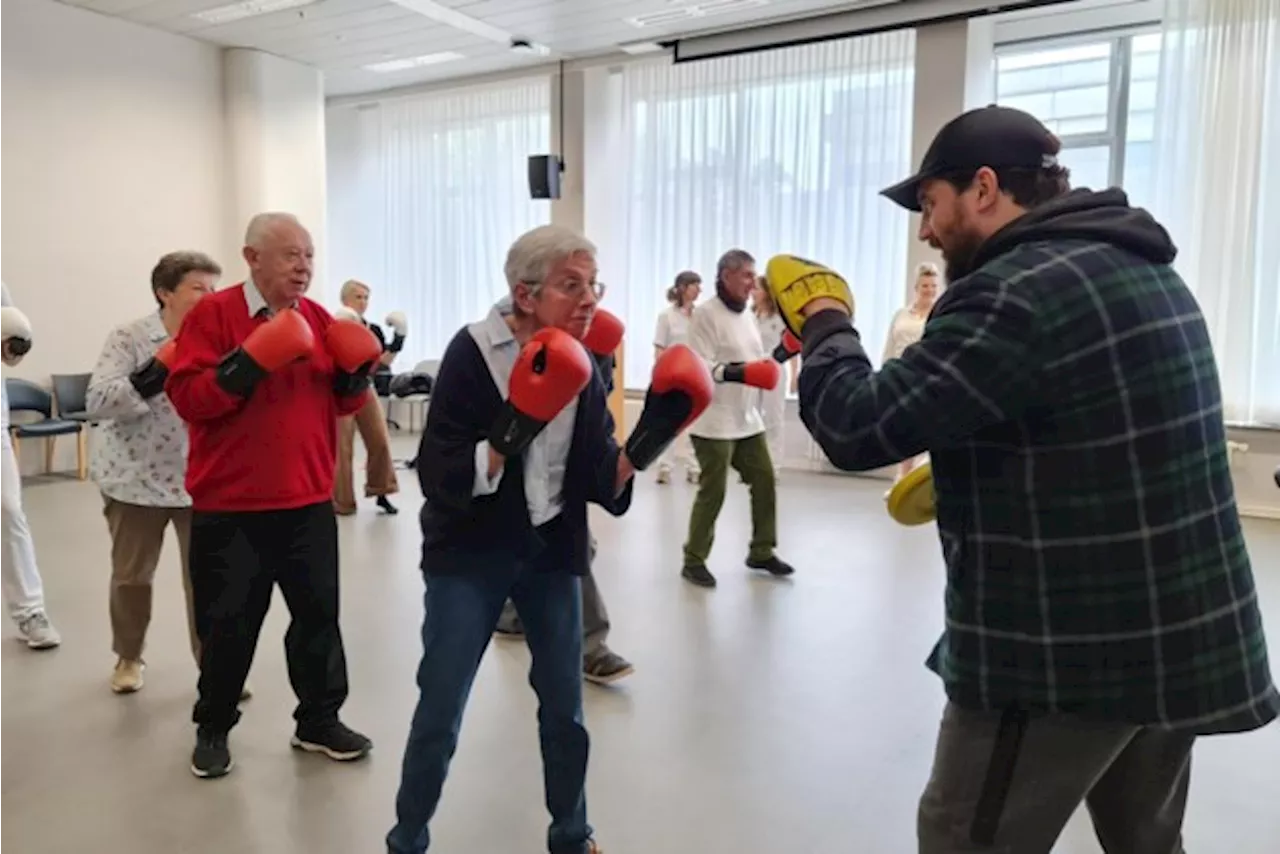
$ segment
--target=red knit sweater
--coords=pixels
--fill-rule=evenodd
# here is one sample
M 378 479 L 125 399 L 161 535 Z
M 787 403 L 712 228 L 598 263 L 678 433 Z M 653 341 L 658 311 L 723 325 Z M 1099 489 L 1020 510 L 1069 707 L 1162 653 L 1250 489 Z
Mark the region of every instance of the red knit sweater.
M 331 500 L 336 456 L 336 417 L 357 411 L 366 395 L 340 399 L 332 390 L 333 362 L 321 343 L 332 318 L 320 305 L 303 297 L 297 309 L 313 328 L 317 343 L 309 359 L 297 361 L 263 378 L 246 401 L 225 391 L 215 381 L 216 366 L 226 354 L 235 349 L 264 318 L 250 317 L 242 283 L 202 298 L 185 317 L 177 337 L 177 352 L 164 390 L 189 428 L 189 452 L 185 484 L 197 511 L 247 511 L 289 509 Z

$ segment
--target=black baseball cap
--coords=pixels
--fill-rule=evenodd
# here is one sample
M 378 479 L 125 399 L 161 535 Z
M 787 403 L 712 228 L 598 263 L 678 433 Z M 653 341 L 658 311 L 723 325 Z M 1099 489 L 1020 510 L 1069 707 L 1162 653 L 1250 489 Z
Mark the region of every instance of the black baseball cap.
M 947 123 L 934 137 L 916 174 L 882 191 L 882 195 L 904 208 L 918 213 L 921 209 L 918 194 L 921 182 L 933 178 L 975 172 L 983 166 L 993 168 L 1048 169 L 1058 165 L 1057 154 L 1060 144 L 1052 132 L 1031 114 L 1013 108 L 991 105 L 966 112 Z

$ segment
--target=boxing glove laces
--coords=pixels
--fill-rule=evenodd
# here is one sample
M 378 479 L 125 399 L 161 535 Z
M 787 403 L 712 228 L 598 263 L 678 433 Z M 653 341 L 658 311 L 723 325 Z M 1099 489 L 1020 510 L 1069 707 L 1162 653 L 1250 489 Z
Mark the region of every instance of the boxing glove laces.
M 590 357 L 580 342 L 568 333 L 556 328 L 545 328 L 534 334 L 521 350 L 509 379 L 508 396 L 499 415 L 492 425 L 487 438 L 492 449 L 505 458 L 520 454 L 564 408 L 581 393 L 593 375 L 594 367 Z
M 781 371 L 778 363 L 772 359 L 763 359 L 750 362 L 725 363 L 716 366 L 712 376 L 716 381 L 739 383 L 766 390 L 773 390 L 781 379 Z
M 177 347 L 176 341 L 170 339 L 164 343 L 152 357 L 139 368 L 129 375 L 130 382 L 141 397 L 146 400 L 158 395 L 163 391 Z
M 376 337 L 363 323 L 336 319 L 326 330 L 324 338 L 325 349 L 333 360 L 335 368 L 333 382 L 334 391 L 341 396 L 356 395 L 366 390 L 370 384 L 370 376 L 383 350 Z
M 625 446 L 626 456 L 637 471 L 643 471 L 657 459 L 684 429 L 696 419 L 710 404 L 714 391 L 714 382 L 704 362 L 687 345 L 674 345 L 663 350 L 655 365 L 643 410 Z
M 261 379 L 278 369 L 309 354 L 316 344 L 314 334 L 306 319 L 294 309 L 288 308 L 278 312 L 268 320 L 255 328 L 239 347 L 228 353 L 218 365 L 216 376 L 217 384 L 230 394 L 248 398 Z

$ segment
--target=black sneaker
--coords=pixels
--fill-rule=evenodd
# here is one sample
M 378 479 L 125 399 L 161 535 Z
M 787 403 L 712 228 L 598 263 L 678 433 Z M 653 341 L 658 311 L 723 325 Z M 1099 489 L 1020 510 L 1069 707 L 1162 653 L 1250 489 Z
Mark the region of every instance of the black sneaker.
M 227 733 L 221 733 L 199 728 L 197 732 L 197 738 L 191 761 L 191 771 L 195 776 L 205 779 L 212 779 L 224 776 L 229 773 L 233 765 L 227 742 Z
M 717 581 L 714 575 L 710 573 L 706 566 L 701 564 L 697 565 L 686 565 L 681 569 L 681 574 L 684 579 L 696 585 L 710 588 L 716 586 Z
M 749 568 L 766 571 L 775 576 L 788 576 L 794 573 L 794 568 L 774 555 L 764 560 L 747 558 L 746 564 Z
M 363 758 L 373 749 L 371 740 L 336 720 L 331 723 L 313 728 L 299 728 L 291 740 L 291 746 L 305 751 L 321 753 L 336 761 L 349 761 Z

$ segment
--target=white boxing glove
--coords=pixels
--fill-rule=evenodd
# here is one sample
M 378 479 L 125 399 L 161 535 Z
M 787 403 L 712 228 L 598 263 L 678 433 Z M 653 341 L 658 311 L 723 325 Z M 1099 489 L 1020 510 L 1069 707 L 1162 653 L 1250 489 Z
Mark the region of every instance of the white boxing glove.
M 363 324 L 363 319 L 356 310 L 344 305 L 334 311 L 333 316 L 335 320 L 351 321 L 358 322 Z
M 5 306 L 0 309 L 0 337 L 8 346 L 8 350 L 15 356 L 23 356 L 30 350 L 33 338 L 32 328 L 29 320 L 23 312 L 14 306 Z
M 408 324 L 407 317 L 403 311 L 392 311 L 385 319 L 386 324 L 392 328 L 396 335 L 403 336 L 407 335 Z

